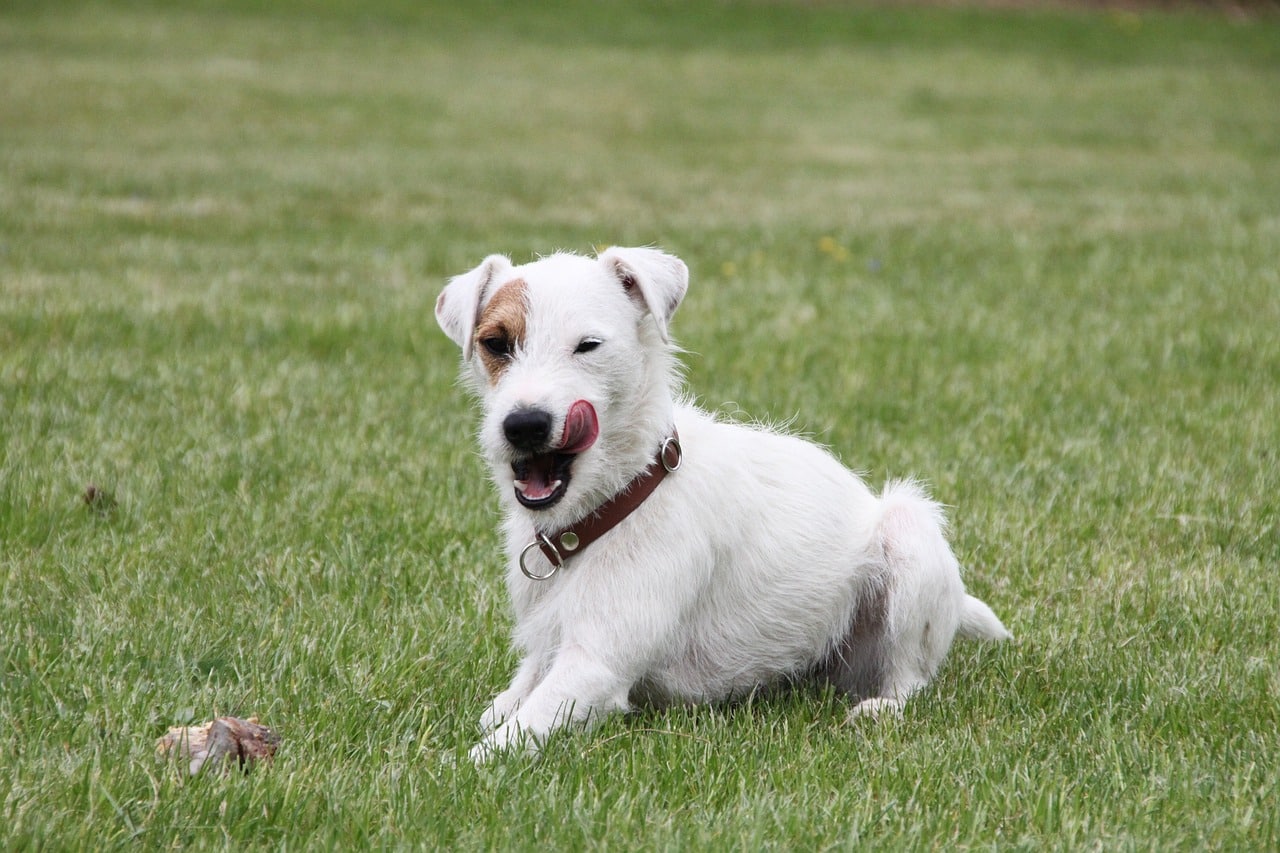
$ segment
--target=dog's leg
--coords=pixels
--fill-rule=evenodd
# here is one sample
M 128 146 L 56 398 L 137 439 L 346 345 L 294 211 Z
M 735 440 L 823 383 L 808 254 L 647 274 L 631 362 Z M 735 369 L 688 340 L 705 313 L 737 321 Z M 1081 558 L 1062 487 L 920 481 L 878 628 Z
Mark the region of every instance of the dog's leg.
M 496 752 L 516 747 L 535 752 L 543 739 L 554 729 L 576 721 L 580 723 L 614 712 L 627 710 L 630 681 L 619 676 L 580 646 L 570 645 L 562 649 L 547 674 L 515 709 L 513 714 L 498 726 L 472 750 L 471 757 L 478 763 L 489 760 Z
M 518 707 L 533 690 L 541 675 L 541 668 L 531 654 L 522 660 L 507 689 L 497 695 L 480 719 L 481 730 L 486 733 L 491 732 L 506 720 L 513 716 Z
M 851 697 L 859 699 L 879 696 L 884 689 L 888 659 L 888 591 L 881 580 L 872 585 L 861 597 L 848 630 L 818 667 L 817 675 Z
M 878 529 L 887 571 L 888 586 L 884 592 L 883 629 L 877 641 L 880 686 L 853 708 L 850 716 L 875 716 L 900 713 L 908 697 L 929 683 L 948 651 L 957 630 L 964 594 L 957 562 L 944 536 L 941 508 L 912 483 L 898 483 L 885 488 Z

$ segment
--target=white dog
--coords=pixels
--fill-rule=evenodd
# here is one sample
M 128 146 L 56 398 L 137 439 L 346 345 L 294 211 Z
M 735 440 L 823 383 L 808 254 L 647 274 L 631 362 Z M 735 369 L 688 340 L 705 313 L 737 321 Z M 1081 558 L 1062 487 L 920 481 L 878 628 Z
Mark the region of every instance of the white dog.
M 823 449 L 799 438 L 758 427 L 723 422 L 677 398 L 680 372 L 667 327 L 687 289 L 686 264 L 656 249 L 611 248 L 595 259 L 561 253 L 518 267 L 499 254 L 449 282 L 435 306 L 439 325 L 462 350 L 464 375 L 484 405 L 480 441 L 504 504 L 508 584 L 516 616 L 515 642 L 524 655 L 515 676 L 481 719 L 487 736 L 472 752 L 477 761 L 518 742 L 531 750 L 555 727 L 631 708 L 633 704 L 712 702 L 744 696 L 761 687 L 811 677 L 828 680 L 857 701 L 853 714 L 894 710 L 932 678 L 956 635 L 997 640 L 1010 636 L 988 605 L 965 593 L 956 559 L 944 539 L 942 510 L 913 483 L 890 483 L 879 497 Z

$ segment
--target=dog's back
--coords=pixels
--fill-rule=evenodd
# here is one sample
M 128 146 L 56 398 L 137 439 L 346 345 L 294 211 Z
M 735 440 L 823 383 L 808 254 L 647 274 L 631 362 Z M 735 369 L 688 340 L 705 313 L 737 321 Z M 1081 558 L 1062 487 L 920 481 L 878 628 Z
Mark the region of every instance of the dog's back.
M 775 682 L 817 672 L 856 699 L 905 697 L 931 679 L 959 628 L 994 640 L 1009 636 L 990 609 L 964 592 L 955 558 L 944 540 L 942 510 L 911 482 L 892 483 L 879 498 L 827 451 L 802 439 L 763 428 L 720 422 L 695 409 L 681 409 L 676 418 L 687 447 L 688 470 L 653 509 L 668 514 L 665 527 L 654 518 L 645 523 L 663 528 L 660 549 L 689 540 L 709 569 L 693 573 L 703 585 L 662 659 L 644 676 L 648 695 L 678 702 L 729 699 Z

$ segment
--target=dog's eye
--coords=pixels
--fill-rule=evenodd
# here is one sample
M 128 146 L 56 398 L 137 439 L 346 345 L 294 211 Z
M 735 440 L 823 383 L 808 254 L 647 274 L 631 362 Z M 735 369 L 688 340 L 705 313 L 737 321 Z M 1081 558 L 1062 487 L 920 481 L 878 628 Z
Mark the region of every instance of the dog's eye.
M 575 354 L 581 354 L 590 352 L 596 349 L 603 343 L 600 339 L 592 338 L 584 338 L 577 346 L 575 350 Z
M 480 343 L 490 354 L 498 358 L 505 359 L 510 358 L 512 354 L 512 349 L 511 342 L 508 338 L 501 336 L 490 336 L 481 339 Z

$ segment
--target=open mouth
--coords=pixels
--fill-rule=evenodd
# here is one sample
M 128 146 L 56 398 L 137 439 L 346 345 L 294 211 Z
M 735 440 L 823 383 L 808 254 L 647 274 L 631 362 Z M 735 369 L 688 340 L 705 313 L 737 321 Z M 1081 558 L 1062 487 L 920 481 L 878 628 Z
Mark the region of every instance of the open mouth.
M 514 476 L 514 489 L 517 500 L 528 509 L 546 509 L 557 503 L 566 494 L 571 478 L 573 461 L 595 443 L 599 433 L 598 418 L 592 405 L 583 399 L 572 404 L 566 416 L 563 433 L 558 446 L 546 452 L 526 456 L 513 460 L 511 465 Z

